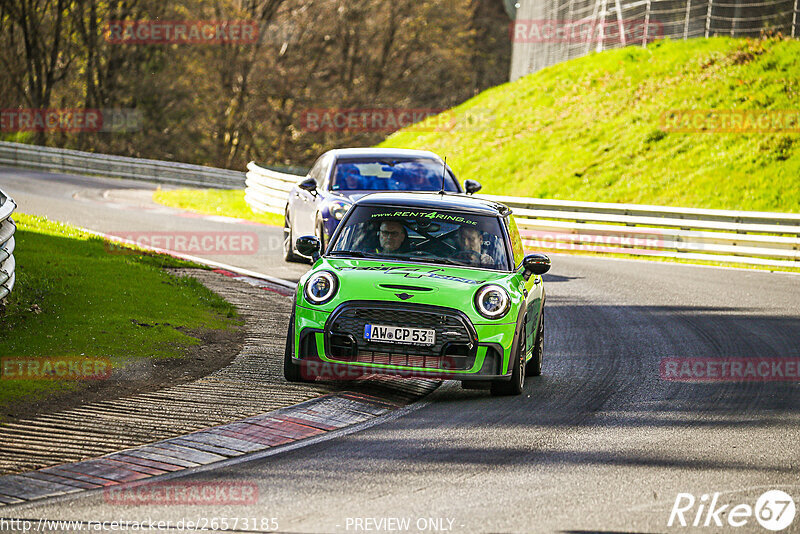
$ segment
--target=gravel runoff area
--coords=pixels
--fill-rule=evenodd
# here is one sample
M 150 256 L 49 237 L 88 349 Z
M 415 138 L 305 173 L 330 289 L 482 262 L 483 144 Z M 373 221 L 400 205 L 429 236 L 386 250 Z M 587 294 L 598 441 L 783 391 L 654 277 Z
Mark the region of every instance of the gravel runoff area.
M 291 304 L 290 298 L 217 273 L 200 270 L 176 270 L 176 274 L 193 276 L 234 305 L 245 323 L 245 337 L 243 347 L 230 364 L 200 379 L 151 391 L 145 391 L 22 419 L 0 426 L 0 475 L 18 473 L 71 462 L 76 462 L 182 435 L 291 406 L 344 388 L 377 396 L 401 404 L 411 402 L 432 388 L 421 388 L 412 381 L 370 379 L 357 383 L 330 383 L 290 384 L 283 379 L 282 362 Z

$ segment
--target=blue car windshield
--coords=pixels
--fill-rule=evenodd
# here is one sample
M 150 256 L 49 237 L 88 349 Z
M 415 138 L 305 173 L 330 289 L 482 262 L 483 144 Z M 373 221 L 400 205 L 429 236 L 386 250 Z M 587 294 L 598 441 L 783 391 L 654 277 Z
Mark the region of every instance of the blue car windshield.
M 356 206 L 327 254 L 333 256 L 403 260 L 446 265 L 454 265 L 506 271 L 512 270 L 509 263 L 500 220 L 496 217 L 449 211 L 439 211 L 427 209 L 366 206 Z
M 341 160 L 338 162 L 334 171 L 330 190 L 341 191 L 359 191 L 363 190 L 378 191 L 440 191 L 442 184 L 443 166 L 440 162 L 430 159 L 386 159 L 365 158 Z M 445 175 L 445 192 L 457 192 L 458 188 L 454 177 L 448 169 Z

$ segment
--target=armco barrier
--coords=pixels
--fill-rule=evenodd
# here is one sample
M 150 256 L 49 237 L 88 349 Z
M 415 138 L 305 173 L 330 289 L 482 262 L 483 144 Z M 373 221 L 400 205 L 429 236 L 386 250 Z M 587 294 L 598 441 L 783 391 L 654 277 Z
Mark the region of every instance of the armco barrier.
M 245 199 L 254 211 L 284 214 L 289 192 L 296 183 L 306 177 L 293 174 L 284 173 L 260 167 L 254 162 L 250 162 L 247 167 Z
M 8 142 L 0 142 L 0 166 L 7 165 L 50 171 L 149 181 L 159 183 L 216 188 L 240 189 L 244 186 L 245 176 L 243 172 L 203 166 L 109 155 Z
M 628 254 L 643 256 L 800 268 L 800 213 L 755 212 L 570 201 L 486 195 L 480 197 L 501 202 L 512 208 L 527 248 L 548 251 L 578 251 Z M 252 162 L 248 165 L 246 200 L 255 211 L 283 214 L 290 189 L 303 177 L 269 170 Z
M 513 209 L 525 243 L 530 248 L 541 250 L 602 252 L 682 259 L 800 268 L 800 214 L 701 209 L 638 205 L 580 202 L 483 195 L 483 197 L 505 203 Z
M 10 216 L 17 207 L 13 200 L 0 190 L 0 303 L 7 297 L 14 287 L 16 278 L 15 269 L 15 260 L 13 254 L 15 247 L 15 242 L 14 235 L 16 227 Z
M 683 208 L 626 204 L 600 203 L 483 195 L 484 198 L 500 201 L 513 208 L 526 245 L 535 250 L 588 251 L 786 267 L 800 267 L 800 214 Z M 222 188 L 246 188 L 245 199 L 255 211 L 283 214 L 290 189 L 304 177 L 268 169 L 251 162 L 246 173 L 200 166 L 106 155 L 5 142 L 0 142 L 0 164 L 64 172 L 136 179 L 181 185 Z

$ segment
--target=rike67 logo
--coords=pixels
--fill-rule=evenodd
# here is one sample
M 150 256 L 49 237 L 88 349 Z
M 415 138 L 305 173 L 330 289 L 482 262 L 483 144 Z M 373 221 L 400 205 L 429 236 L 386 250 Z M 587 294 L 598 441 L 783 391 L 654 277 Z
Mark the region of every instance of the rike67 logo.
M 795 517 L 796 509 L 795 503 L 791 496 L 781 490 L 771 490 L 762 494 L 757 500 L 754 507 L 747 503 L 720 505 L 720 494 L 716 492 L 712 495 L 704 494 L 697 500 L 694 495 L 687 493 L 679 493 L 674 503 L 667 526 L 686 527 L 742 527 L 751 523 L 753 517 L 764 528 L 771 531 L 781 531 L 788 528 L 792 523 Z

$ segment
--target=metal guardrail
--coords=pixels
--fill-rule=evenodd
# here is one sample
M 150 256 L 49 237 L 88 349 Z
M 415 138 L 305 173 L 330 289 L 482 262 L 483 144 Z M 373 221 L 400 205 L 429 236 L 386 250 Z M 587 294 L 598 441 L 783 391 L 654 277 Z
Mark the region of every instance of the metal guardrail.
M 781 213 L 716 210 L 639 205 L 581 202 L 482 195 L 482 197 L 502 202 L 512 208 L 526 247 L 540 250 L 594 252 L 770 266 L 800 268 L 800 213 Z
M 196 165 L 109 155 L 8 142 L 0 142 L 0 166 L 4 165 L 67 173 L 150 181 L 158 183 L 215 188 L 238 189 L 244 187 L 245 176 L 244 172 Z
M 306 177 L 298 175 L 279 172 L 258 166 L 255 162 L 250 162 L 247 167 L 245 199 L 254 211 L 280 214 L 284 213 L 288 197 L 288 193 L 297 182 Z
M 16 230 L 16 225 L 10 217 L 17 206 L 13 200 L 0 190 L 0 304 L 8 296 L 13 289 L 16 281 L 15 262 L 13 254 L 15 247 L 15 243 L 14 234 Z
M 771 266 L 800 268 L 800 213 L 755 212 L 570 201 L 486 195 L 478 196 L 501 202 L 512 208 L 525 245 L 531 249 L 549 251 L 579 251 Z M 245 199 L 255 211 L 283 214 L 290 189 L 303 177 L 269 170 L 251 162 L 248 166 Z

